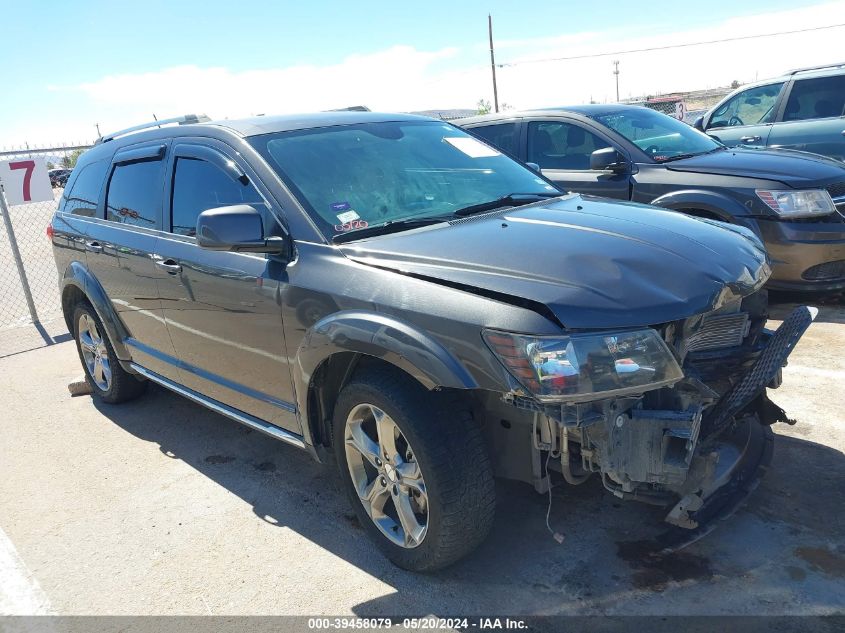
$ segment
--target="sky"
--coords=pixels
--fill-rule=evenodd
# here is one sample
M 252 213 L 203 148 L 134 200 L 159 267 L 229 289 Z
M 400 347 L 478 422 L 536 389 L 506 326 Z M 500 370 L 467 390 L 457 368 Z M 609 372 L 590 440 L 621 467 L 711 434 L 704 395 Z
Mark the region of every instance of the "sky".
M 492 13 L 500 102 L 518 109 L 616 100 L 612 60 L 619 59 L 620 97 L 715 87 L 774 76 L 797 66 L 845 61 L 845 27 L 730 43 L 548 62 L 538 60 L 655 47 L 845 23 L 845 0 L 822 2 L 791 0 L 709 0 L 705 2 L 551 2 L 529 11 L 527 3 L 486 0 L 407 2 L 334 1 L 289 2 L 143 0 L 135 3 L 94 0 L 24 2 L 0 1 L 0 36 L 4 53 L 0 65 L 0 147 L 88 142 L 97 137 L 96 123 L 104 133 L 151 120 L 201 112 L 216 118 L 313 111 L 362 104 L 379 111 L 472 108 L 482 99 L 493 101 L 486 14 Z

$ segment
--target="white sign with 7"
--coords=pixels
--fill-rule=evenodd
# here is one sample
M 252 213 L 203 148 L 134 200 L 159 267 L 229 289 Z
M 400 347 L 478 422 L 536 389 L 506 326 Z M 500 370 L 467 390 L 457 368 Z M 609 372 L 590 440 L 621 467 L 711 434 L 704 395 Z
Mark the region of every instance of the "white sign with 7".
M 54 198 L 45 158 L 20 158 L 7 161 L 0 161 L 0 182 L 3 186 L 8 204 L 11 206 L 36 202 L 52 201 Z

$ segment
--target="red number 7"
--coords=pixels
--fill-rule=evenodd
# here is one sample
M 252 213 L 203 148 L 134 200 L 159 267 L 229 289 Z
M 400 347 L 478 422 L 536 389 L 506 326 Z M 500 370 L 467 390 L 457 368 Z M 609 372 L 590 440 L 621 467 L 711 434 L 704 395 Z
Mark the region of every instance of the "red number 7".
M 31 200 L 31 177 L 35 167 L 35 160 L 27 160 L 29 161 L 10 162 L 9 165 L 10 170 L 25 169 L 26 171 L 24 175 L 23 190 L 23 199 L 27 202 Z

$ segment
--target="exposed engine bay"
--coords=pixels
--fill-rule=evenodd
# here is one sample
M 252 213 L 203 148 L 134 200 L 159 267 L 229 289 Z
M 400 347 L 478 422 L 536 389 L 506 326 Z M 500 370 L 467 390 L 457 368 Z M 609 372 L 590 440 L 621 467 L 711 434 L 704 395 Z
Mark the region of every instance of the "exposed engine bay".
M 729 514 L 754 487 L 771 459 L 773 435 L 769 425 L 778 422 L 792 423 L 781 409 L 767 398 L 766 389 L 779 387 L 781 370 L 793 348 L 815 316 L 814 308 L 798 307 L 775 332 L 764 328 L 768 317 L 766 291 L 760 291 L 707 313 L 654 327 L 675 356 L 684 375 L 670 384 L 639 393 L 629 393 L 587 401 L 544 403 L 512 393 L 505 398 L 511 405 L 533 411 L 532 433 L 535 488 L 543 493 L 550 483 L 541 466 L 551 456 L 568 484 L 579 485 L 594 475 L 601 478 L 604 487 L 618 497 L 671 507 L 665 521 L 676 527 L 701 532 L 712 518 Z M 567 368 L 566 354 L 543 353 L 539 363 L 563 386 L 567 373 L 549 364 L 560 361 Z M 612 368 L 616 373 L 630 371 L 635 362 L 620 349 Z M 590 371 L 601 373 L 598 363 L 591 363 Z M 616 345 L 623 339 L 609 338 Z

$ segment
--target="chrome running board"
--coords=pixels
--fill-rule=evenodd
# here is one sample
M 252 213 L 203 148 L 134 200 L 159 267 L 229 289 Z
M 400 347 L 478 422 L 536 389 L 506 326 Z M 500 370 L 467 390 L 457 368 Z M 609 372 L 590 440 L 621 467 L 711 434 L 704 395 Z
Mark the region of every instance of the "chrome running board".
M 301 449 L 305 449 L 306 445 L 301 436 L 290 432 L 237 410 L 215 400 L 209 399 L 194 391 L 179 385 L 135 363 L 130 363 L 131 368 L 142 376 L 213 411 L 228 417 L 246 426 Z

